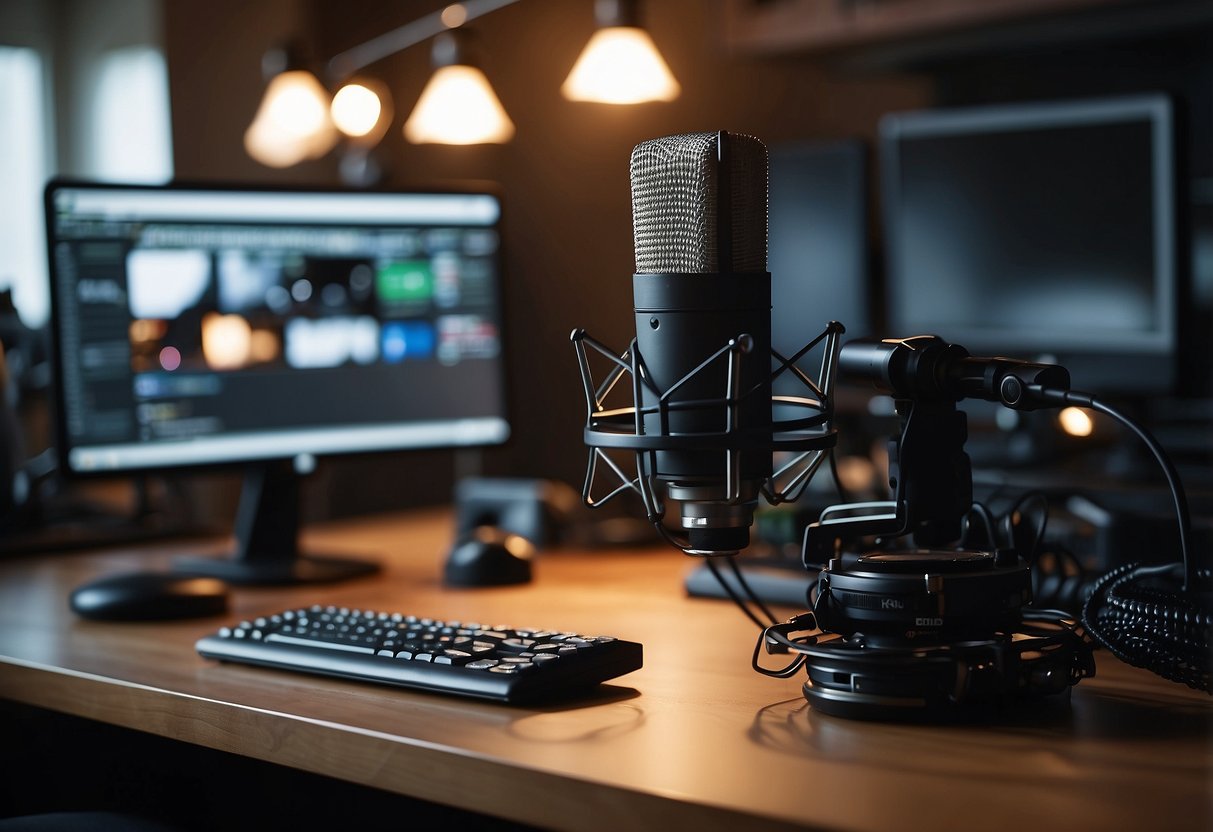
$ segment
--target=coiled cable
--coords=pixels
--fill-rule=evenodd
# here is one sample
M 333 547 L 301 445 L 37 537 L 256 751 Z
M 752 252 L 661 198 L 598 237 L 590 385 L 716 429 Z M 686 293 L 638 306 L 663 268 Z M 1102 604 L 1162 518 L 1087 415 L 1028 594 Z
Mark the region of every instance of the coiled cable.
M 1155 438 L 1137 422 L 1087 393 L 1029 387 L 1029 392 L 1042 401 L 1088 408 L 1112 417 L 1137 435 L 1159 463 L 1170 490 L 1178 525 L 1180 554 L 1179 563 L 1160 565 L 1130 564 L 1111 571 L 1096 583 L 1083 608 L 1083 624 L 1095 640 L 1124 662 L 1150 670 L 1161 677 L 1213 694 L 1210 668 L 1213 663 L 1213 573 L 1208 562 L 1198 564 L 1189 548 L 1190 518 L 1185 493 L 1176 470 Z
M 1183 566 L 1179 564 L 1156 566 L 1130 564 L 1111 571 L 1097 582 L 1083 609 L 1084 624 L 1095 639 L 1119 659 L 1195 689 L 1213 693 L 1210 665 L 1213 648 L 1213 595 L 1183 589 Z M 1197 571 L 1197 580 L 1209 581 L 1210 570 Z

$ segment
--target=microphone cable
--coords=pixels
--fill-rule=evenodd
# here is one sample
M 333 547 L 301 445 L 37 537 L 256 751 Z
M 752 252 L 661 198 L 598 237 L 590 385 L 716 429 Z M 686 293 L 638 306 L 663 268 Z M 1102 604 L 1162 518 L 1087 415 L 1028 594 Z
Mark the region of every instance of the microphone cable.
M 1138 562 L 1119 567 L 1098 580 L 1083 606 L 1082 621 L 1091 636 L 1117 658 L 1131 665 L 1144 668 L 1164 678 L 1213 694 L 1213 579 L 1209 563 L 1197 564 L 1189 548 L 1190 515 L 1184 490 L 1177 471 L 1156 439 L 1133 419 L 1087 393 L 1029 386 L 1030 395 L 1057 405 L 1082 407 L 1107 415 L 1133 432 L 1144 443 L 1160 466 L 1170 491 L 1178 525 L 1180 562 L 1166 565 L 1148 565 Z
M 966 518 L 961 544 L 969 548 L 1008 547 L 1020 553 L 1031 570 L 1032 606 L 1038 609 L 1054 609 L 1066 612 L 1076 617 L 1080 616 L 1083 604 L 1090 594 L 1094 583 L 1102 574 L 1091 570 L 1068 548 L 1056 542 L 1046 545 L 1046 530 L 1049 513 L 1049 498 L 1042 491 L 1032 490 L 1023 495 L 1003 514 L 996 518 L 985 504 L 974 502 Z M 973 517 L 980 521 L 975 528 Z
M 755 624 L 761 629 L 777 623 L 778 620 L 749 584 L 737 562 L 735 554 L 722 557 L 706 557 L 706 564 L 712 576 L 738 608 Z M 740 591 L 734 588 L 720 571 L 716 562 L 719 558 L 725 560 L 730 568 L 730 572 L 736 580 Z M 750 604 L 755 605 L 766 618 L 766 623 L 750 608 Z

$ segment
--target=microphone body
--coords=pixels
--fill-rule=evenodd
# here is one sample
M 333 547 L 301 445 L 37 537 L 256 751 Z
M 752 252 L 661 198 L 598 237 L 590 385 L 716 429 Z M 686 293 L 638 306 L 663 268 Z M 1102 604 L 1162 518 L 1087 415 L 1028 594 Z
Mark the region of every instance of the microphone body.
M 832 398 L 842 324 L 831 320 L 821 333 L 788 358 L 771 348 L 771 277 L 766 268 L 768 155 L 764 144 L 750 135 L 719 132 L 684 134 L 642 142 L 633 149 L 630 164 L 636 262 L 633 284 L 636 336 L 621 354 L 578 329 L 572 332 L 587 410 L 584 438 L 590 450 L 582 496 L 592 508 L 629 489 L 640 495 L 648 518 L 666 541 L 690 555 L 734 555 L 749 545 L 749 533 L 760 498 L 775 505 L 797 499 L 836 442 Z M 816 379 L 798 363 L 820 343 L 824 353 Z M 600 498 L 594 495 L 600 472 L 616 481 L 616 488 Z M 667 500 L 680 504 L 681 530 L 667 522 Z M 636 476 L 630 474 L 608 451 L 631 452 Z M 606 358 L 608 373 L 598 382 L 590 358 L 596 354 Z M 776 379 L 790 381 L 778 397 L 771 394 Z M 629 397 L 626 407 L 608 406 L 608 398 Z
M 766 267 L 767 210 L 767 157 L 765 145 L 753 137 L 722 132 L 680 135 L 644 142 L 632 151 L 631 174 L 636 266 L 633 284 L 637 352 L 648 376 L 640 381 L 644 433 L 670 437 L 667 448 L 655 452 L 655 477 L 681 506 L 683 525 L 695 550 L 705 554 L 734 553 L 748 545 L 749 532 L 761 485 L 771 473 L 771 282 Z M 727 432 L 732 451 L 719 449 L 719 437 Z M 708 440 L 697 448 L 697 436 Z
M 761 484 L 770 476 L 772 417 L 770 373 L 770 277 L 765 275 L 694 274 L 636 274 L 634 280 L 637 349 L 653 386 L 641 386 L 644 433 L 666 436 L 687 446 L 655 452 L 655 476 L 665 487 L 667 495 L 681 504 L 682 523 L 695 550 L 707 553 L 734 552 L 746 547 Z M 739 450 L 736 471 L 730 470 L 729 451 L 696 446 L 696 437 L 712 438 L 728 433 L 731 450 Z M 741 338 L 737 351 L 726 352 L 704 370 L 689 377 L 704 362 Z M 730 382 L 730 362 L 736 362 L 735 377 L 748 389 L 735 389 Z
M 643 387 L 642 401 L 656 410 L 644 414 L 645 433 L 662 433 L 689 437 L 733 431 L 769 443 L 772 415 L 770 392 L 770 275 L 676 274 L 636 274 L 633 279 L 637 345 L 654 388 Z M 692 450 L 658 451 L 657 477 L 665 481 L 720 481 L 724 455 Z M 681 379 L 741 335 L 748 339 L 738 354 L 739 377 L 750 389 L 734 391 L 739 399 L 732 417 L 721 400 L 729 393 L 726 361 L 677 385 Z M 763 478 L 770 474 L 770 454 L 746 456 L 742 478 Z M 667 395 L 673 410 L 663 414 L 658 406 L 659 391 Z

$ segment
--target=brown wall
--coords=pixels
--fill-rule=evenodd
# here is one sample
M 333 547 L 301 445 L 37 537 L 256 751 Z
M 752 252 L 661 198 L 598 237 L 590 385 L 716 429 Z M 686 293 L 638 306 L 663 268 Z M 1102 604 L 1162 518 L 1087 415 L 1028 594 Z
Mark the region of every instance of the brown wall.
M 682 85 L 684 94 L 674 103 L 621 107 L 567 102 L 558 89 L 594 27 L 591 0 L 525 0 L 472 23 L 484 50 L 484 68 L 518 130 L 508 145 L 469 148 L 407 145 L 399 129 L 429 76 L 428 45 L 417 46 L 374 65 L 370 71 L 390 85 L 396 101 L 396 121 L 380 147 L 392 186 L 458 179 L 487 179 L 501 184 L 506 208 L 506 287 L 515 438 L 507 448 L 484 455 L 487 473 L 557 478 L 579 486 L 585 466 L 581 432 L 585 412 L 569 332 L 579 326 L 621 350 L 632 336 L 630 278 L 633 268 L 628 161 L 631 149 L 643 139 L 689 131 L 724 129 L 751 133 L 769 143 L 797 139 L 872 135 L 880 113 L 926 102 L 925 83 L 900 76 L 848 77 L 832 74 L 809 58 L 747 58 L 728 54 L 718 3 L 701 0 L 658 0 L 645 4 L 647 26 Z M 336 182 L 334 158 L 282 172 L 263 168 L 244 155 L 240 140 L 261 94 L 261 52 L 288 36 L 301 36 L 319 57 L 328 57 L 441 4 L 346 0 L 340 3 L 293 0 L 247 3 L 236 0 L 177 0 L 166 4 L 166 42 L 171 80 L 176 170 L 179 178 L 263 181 Z M 329 468 L 328 478 L 350 484 L 320 509 L 333 514 L 390 504 L 447 500 L 451 466 L 447 455 L 424 452 L 382 462 L 351 460 Z M 361 483 L 375 481 L 368 495 Z

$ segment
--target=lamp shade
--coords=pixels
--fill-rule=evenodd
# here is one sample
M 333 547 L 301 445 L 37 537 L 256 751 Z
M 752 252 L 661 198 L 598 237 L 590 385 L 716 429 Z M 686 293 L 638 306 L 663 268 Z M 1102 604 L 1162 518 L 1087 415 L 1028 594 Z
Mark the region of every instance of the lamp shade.
M 338 137 L 330 119 L 328 93 L 316 77 L 306 70 L 295 69 L 279 73 L 270 80 L 253 121 L 245 134 L 245 147 L 251 156 L 264 164 L 275 167 L 286 167 L 307 159 L 319 158 L 332 149 Z
M 416 106 L 404 125 L 404 138 L 413 143 L 436 143 L 462 145 L 507 142 L 514 136 L 515 127 L 482 71 L 466 62 L 463 56 L 461 31 L 455 30 L 436 40 L 434 52 L 437 68 L 421 95 Z
M 680 87 L 646 30 L 635 26 L 610 26 L 596 30 L 562 86 L 562 94 L 570 100 L 617 104 L 628 104 L 674 100 L 680 93 Z
M 268 167 L 285 168 L 301 163 L 310 157 L 307 144 L 276 129 L 270 119 L 258 118 L 246 130 L 244 136 L 244 146 L 248 154 L 258 162 Z

